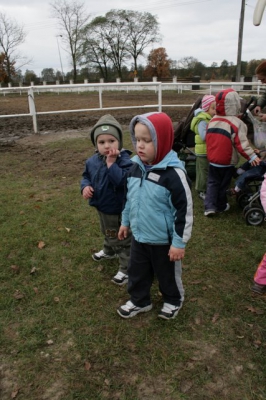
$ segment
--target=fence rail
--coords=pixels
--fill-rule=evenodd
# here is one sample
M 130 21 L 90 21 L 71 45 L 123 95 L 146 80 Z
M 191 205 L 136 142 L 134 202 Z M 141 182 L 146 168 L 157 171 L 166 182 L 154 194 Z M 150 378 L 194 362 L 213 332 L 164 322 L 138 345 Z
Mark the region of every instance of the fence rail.
M 164 83 L 160 82 L 142 82 L 120 83 L 76 84 L 50 85 L 36 86 L 0 88 L 0 94 L 5 96 L 14 93 L 27 93 L 28 97 L 29 113 L 4 115 L 0 115 L 0 118 L 6 118 L 31 116 L 33 121 L 33 127 L 34 133 L 38 133 L 38 126 L 37 115 L 43 115 L 69 113 L 86 112 L 108 110 L 130 109 L 145 108 L 143 109 L 157 108 L 160 113 L 163 107 L 189 107 L 193 104 L 162 104 L 162 90 L 177 90 L 177 92 L 182 94 L 183 91 L 194 90 L 200 93 L 213 93 L 226 88 L 232 88 L 239 92 L 244 91 L 254 92 L 259 96 L 262 82 L 207 82 L 209 83 L 175 82 Z M 45 92 L 70 92 L 93 91 L 98 91 L 99 95 L 99 108 L 93 108 L 37 112 L 34 97 L 35 93 L 39 94 Z M 158 99 L 157 104 L 150 105 L 113 107 L 103 107 L 103 95 L 104 91 L 113 91 L 119 91 L 124 90 L 128 92 L 131 90 L 150 90 L 157 93 Z

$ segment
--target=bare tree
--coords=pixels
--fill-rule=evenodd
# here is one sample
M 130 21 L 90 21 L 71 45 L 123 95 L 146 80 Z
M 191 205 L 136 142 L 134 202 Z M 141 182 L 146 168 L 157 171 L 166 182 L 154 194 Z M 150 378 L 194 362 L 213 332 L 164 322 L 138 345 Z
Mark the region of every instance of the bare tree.
M 26 35 L 23 26 L 18 25 L 18 24 L 15 20 L 11 20 L 6 14 L 0 12 L 0 48 L 5 57 L 7 81 L 11 81 L 15 74 L 16 70 L 20 69 L 21 67 L 30 63 L 30 60 L 21 55 L 17 50 L 19 46 L 25 41 Z
M 109 59 L 110 57 L 114 66 L 117 71 L 119 77 L 122 78 L 122 70 L 123 64 L 131 57 L 127 49 L 127 46 L 129 34 L 125 22 L 125 11 L 121 10 L 110 10 L 106 15 L 106 24 L 105 37 L 107 42 L 109 46 Z
M 139 57 L 144 55 L 144 49 L 153 44 L 161 42 L 161 36 L 159 32 L 159 24 L 155 16 L 147 12 L 125 11 L 126 28 L 128 32 L 128 42 L 127 49 L 133 58 L 135 72 L 138 68 L 137 61 Z
M 120 10 L 110 10 L 105 16 L 97 17 L 89 24 L 84 28 L 84 47 L 83 51 L 84 63 L 96 63 L 101 72 L 107 71 L 107 66 L 109 62 L 116 70 L 120 79 L 122 75 L 123 66 L 129 59 L 133 58 L 134 67 L 137 71 L 137 61 L 139 57 L 144 55 L 144 49 L 151 44 L 160 40 L 160 36 L 158 32 L 158 23 L 155 17 L 148 13 L 142 13 L 134 11 Z
M 50 4 L 54 18 L 56 18 L 59 24 L 59 33 L 65 46 L 65 50 L 70 54 L 73 71 L 73 79 L 76 83 L 77 73 L 77 67 L 80 61 L 83 45 L 83 36 L 82 32 L 85 25 L 87 24 L 90 17 L 86 12 L 85 8 L 84 3 L 75 2 L 64 0 L 57 0 L 56 2 Z
M 83 65 L 95 64 L 100 72 L 101 76 L 108 81 L 108 64 L 111 60 L 110 55 L 110 49 L 109 44 L 106 39 L 107 30 L 106 21 L 106 17 L 96 17 L 91 23 L 86 26 L 84 30 L 83 55 Z

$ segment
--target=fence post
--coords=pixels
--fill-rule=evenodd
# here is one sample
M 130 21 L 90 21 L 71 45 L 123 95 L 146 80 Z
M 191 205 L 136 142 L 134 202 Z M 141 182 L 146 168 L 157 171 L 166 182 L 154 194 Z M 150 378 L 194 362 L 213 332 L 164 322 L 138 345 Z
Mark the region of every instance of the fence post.
M 37 119 L 36 108 L 35 109 L 34 94 L 33 89 L 31 86 L 28 91 L 28 100 L 30 115 L 32 115 L 33 119 L 33 125 L 34 133 L 38 133 Z
M 102 110 L 102 88 L 100 85 L 99 90 L 99 105 Z
M 159 82 L 158 87 L 158 111 L 161 112 L 162 112 L 162 87 L 161 82 Z

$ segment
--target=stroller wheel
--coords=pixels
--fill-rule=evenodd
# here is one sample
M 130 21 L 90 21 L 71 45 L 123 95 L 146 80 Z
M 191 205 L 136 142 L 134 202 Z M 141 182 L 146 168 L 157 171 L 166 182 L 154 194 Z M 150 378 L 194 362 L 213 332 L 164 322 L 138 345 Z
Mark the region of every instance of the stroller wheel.
M 264 211 L 260 208 L 251 208 L 247 210 L 245 214 L 245 218 L 247 225 L 258 226 L 262 225 L 265 217 L 265 215 Z
M 246 213 L 252 208 L 249 204 L 245 206 L 243 210 L 243 215 L 245 219 Z
M 248 205 L 249 201 L 249 200 L 252 195 L 251 193 L 244 193 L 246 192 L 242 193 L 238 196 L 237 197 L 236 199 L 239 206 L 243 209 Z

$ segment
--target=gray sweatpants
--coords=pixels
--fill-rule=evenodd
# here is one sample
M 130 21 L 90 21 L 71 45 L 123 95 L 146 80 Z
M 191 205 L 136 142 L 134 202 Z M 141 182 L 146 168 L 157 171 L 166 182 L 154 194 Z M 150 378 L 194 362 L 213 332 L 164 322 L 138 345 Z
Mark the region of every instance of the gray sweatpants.
M 121 241 L 117 237 L 121 222 L 121 215 L 113 215 L 105 214 L 99 211 L 98 212 L 100 223 L 101 231 L 104 236 L 103 250 L 105 254 L 110 255 L 118 254 L 119 260 L 119 270 L 125 274 L 127 274 L 128 265 L 130 254 L 131 239 L 132 235 L 130 230 L 128 237 Z

